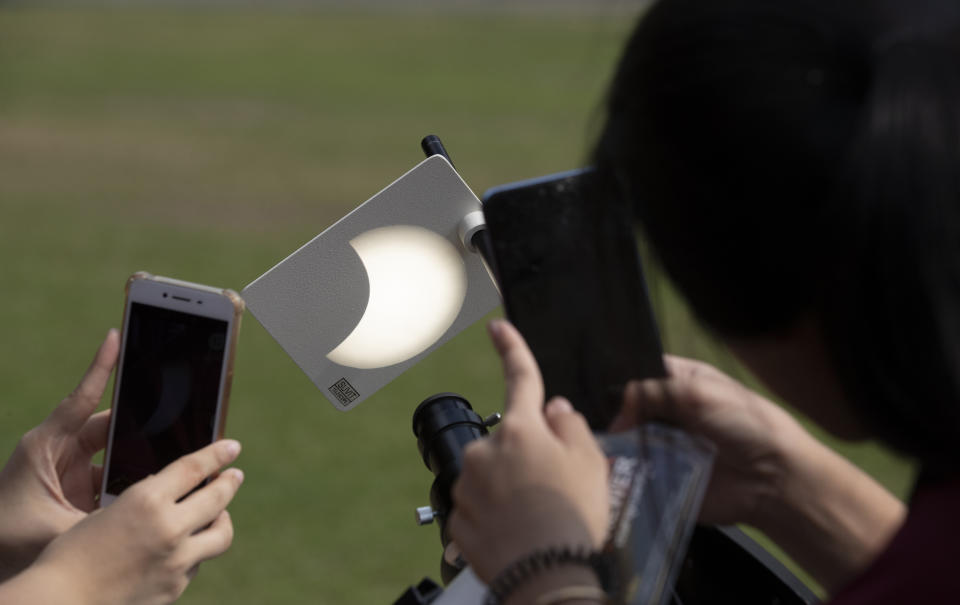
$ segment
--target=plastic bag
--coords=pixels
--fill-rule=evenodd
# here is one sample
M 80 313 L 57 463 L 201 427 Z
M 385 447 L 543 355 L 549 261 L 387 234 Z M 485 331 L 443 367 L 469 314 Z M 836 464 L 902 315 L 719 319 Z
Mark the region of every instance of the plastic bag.
M 618 584 L 614 602 L 636 605 L 660 605 L 668 601 L 697 519 L 711 471 L 715 448 L 706 440 L 691 436 L 677 429 L 657 424 L 646 424 L 633 431 L 616 434 L 602 434 L 597 436 L 610 461 L 611 526 L 609 547 L 614 555 L 615 574 Z

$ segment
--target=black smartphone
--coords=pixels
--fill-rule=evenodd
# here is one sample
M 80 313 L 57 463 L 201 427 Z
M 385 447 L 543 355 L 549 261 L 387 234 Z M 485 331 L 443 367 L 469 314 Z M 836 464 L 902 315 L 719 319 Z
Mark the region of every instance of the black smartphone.
M 484 194 L 484 213 L 487 224 L 491 261 L 499 283 L 507 316 L 523 335 L 536 358 L 544 378 L 547 398 L 557 395 L 567 397 L 595 431 L 605 431 L 622 406 L 624 388 L 629 380 L 666 376 L 661 345 L 645 283 L 629 209 L 593 182 L 591 169 L 582 169 L 499 186 Z

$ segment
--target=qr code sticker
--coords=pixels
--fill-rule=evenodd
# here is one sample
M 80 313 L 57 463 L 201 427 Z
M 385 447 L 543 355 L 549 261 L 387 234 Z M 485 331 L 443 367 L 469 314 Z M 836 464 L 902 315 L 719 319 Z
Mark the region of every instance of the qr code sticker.
M 338 400 L 344 407 L 348 405 L 359 397 L 359 393 L 354 388 L 345 378 L 341 378 L 328 389 Z

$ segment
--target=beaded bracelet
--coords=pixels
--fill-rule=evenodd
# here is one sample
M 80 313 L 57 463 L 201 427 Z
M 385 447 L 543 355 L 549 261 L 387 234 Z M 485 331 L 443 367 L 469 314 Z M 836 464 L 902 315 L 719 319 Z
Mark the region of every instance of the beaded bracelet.
M 531 576 L 547 569 L 562 565 L 571 564 L 583 565 L 591 568 L 596 574 L 604 590 L 609 592 L 612 584 L 612 573 L 606 556 L 582 546 L 574 548 L 568 547 L 559 548 L 553 547 L 535 551 L 511 564 L 497 575 L 489 586 L 485 605 L 498 605 L 524 581 Z

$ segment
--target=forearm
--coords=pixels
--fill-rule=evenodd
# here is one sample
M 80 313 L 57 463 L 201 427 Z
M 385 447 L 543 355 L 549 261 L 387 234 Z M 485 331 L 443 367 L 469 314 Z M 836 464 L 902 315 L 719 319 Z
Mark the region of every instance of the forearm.
M 794 449 L 785 456 L 785 470 L 781 484 L 761 506 L 755 524 L 780 546 L 829 591 L 834 591 L 853 579 L 867 567 L 886 546 L 902 524 L 906 513 L 904 504 L 868 475 L 845 459 L 809 436 L 809 442 L 794 444 Z
M 83 590 L 72 581 L 68 575 L 50 565 L 35 564 L 16 576 L 0 585 L 0 604 L 29 603 L 40 605 L 68 603 L 79 605 L 94 602 L 85 598 Z
M 21 532 L 19 527 L 5 527 L 0 527 L 0 534 L 4 535 L 4 540 L 0 541 L 0 582 L 4 582 L 21 573 L 34 563 L 45 544 L 30 536 L 17 535 Z M 8 515 L 13 519 L 21 518 L 16 512 L 12 512 Z

